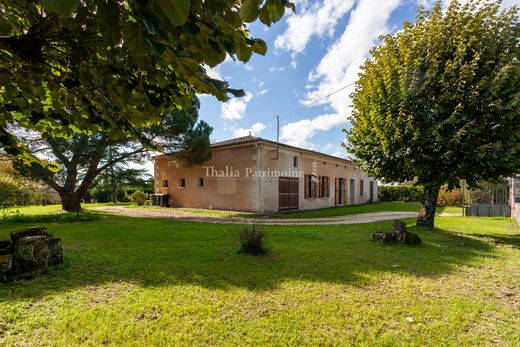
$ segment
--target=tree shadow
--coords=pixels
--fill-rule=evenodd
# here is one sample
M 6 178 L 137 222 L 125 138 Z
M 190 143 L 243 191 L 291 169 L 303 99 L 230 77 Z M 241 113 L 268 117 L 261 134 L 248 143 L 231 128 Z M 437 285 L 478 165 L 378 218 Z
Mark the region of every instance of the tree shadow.
M 126 218 L 103 214 L 98 221 L 81 223 L 50 223 L 46 225 L 50 232 L 63 239 L 65 263 L 49 270 L 48 274 L 32 278 L 18 279 L 8 285 L 0 285 L 0 301 L 14 301 L 22 299 L 37 299 L 49 294 L 101 285 L 118 281 L 135 283 L 140 286 L 166 286 L 190 284 L 212 289 L 245 288 L 252 291 L 262 291 L 275 289 L 288 280 L 295 280 L 357 286 L 365 286 L 373 283 L 385 273 L 434 278 L 445 274 L 462 265 L 475 264 L 483 257 L 494 257 L 494 245 L 479 238 L 463 236 L 447 231 L 438 229 L 428 231 L 412 227 L 411 231 L 418 233 L 423 240 L 423 245 L 411 246 L 401 244 L 385 245 L 371 240 L 373 232 L 391 230 L 391 221 L 354 225 L 303 226 L 266 226 L 268 247 L 272 251 L 266 256 L 257 257 L 236 253 L 239 246 L 234 237 L 239 226 L 233 225 L 173 221 L 164 219 Z M 4 238 L 9 231 L 21 229 L 22 225 L 14 224 L 0 230 L 0 238 Z

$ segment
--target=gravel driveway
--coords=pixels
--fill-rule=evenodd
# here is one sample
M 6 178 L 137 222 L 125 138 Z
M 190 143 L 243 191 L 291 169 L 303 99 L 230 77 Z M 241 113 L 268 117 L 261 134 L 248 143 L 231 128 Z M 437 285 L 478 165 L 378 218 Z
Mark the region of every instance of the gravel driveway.
M 183 221 L 191 221 L 213 223 L 240 224 L 252 223 L 276 225 L 294 224 L 303 225 L 328 224 L 328 225 L 341 224 L 354 224 L 369 223 L 386 220 L 409 218 L 415 218 L 418 214 L 417 212 L 395 211 L 358 214 L 344 216 L 321 218 L 278 219 L 272 218 L 245 218 L 231 217 L 211 216 L 179 211 L 167 208 L 158 210 L 154 209 L 127 208 L 120 206 L 103 206 L 92 209 L 99 211 L 118 214 L 123 216 L 147 218 L 165 218 Z

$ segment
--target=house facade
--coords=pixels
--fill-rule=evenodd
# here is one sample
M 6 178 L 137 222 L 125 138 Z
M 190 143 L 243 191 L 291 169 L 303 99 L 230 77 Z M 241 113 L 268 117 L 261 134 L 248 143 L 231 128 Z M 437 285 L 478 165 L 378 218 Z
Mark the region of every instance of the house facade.
M 153 157 L 154 164 L 155 194 L 168 194 L 168 205 L 175 207 L 204 208 L 239 211 L 249 211 L 263 213 L 292 210 L 305 210 L 366 203 L 370 201 L 377 201 L 377 181 L 363 174 L 351 161 L 321 153 L 283 144 L 253 136 L 246 136 L 212 144 L 212 158 L 202 165 L 193 167 L 175 167 L 167 156 Z

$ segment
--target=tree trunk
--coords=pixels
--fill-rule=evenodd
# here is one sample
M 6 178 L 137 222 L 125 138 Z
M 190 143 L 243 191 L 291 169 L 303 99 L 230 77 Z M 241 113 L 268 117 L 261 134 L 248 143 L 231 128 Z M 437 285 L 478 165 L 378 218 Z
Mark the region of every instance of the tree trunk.
M 421 205 L 421 209 L 417 220 L 416 225 L 430 228 L 434 228 L 434 223 L 437 201 L 440 188 L 440 185 L 436 184 L 426 185 L 424 188 L 424 194 L 422 198 Z
M 62 209 L 68 212 L 79 212 L 82 210 L 81 205 L 81 197 L 80 197 L 76 194 L 72 193 L 72 194 L 68 193 L 64 193 L 60 195 L 62 203 Z

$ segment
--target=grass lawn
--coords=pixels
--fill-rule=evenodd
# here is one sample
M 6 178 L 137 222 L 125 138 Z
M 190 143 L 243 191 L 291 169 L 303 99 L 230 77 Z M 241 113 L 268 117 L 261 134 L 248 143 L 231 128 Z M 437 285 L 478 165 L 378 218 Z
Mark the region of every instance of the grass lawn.
M 272 216 L 278 218 L 312 218 L 335 217 L 356 214 L 378 212 L 403 211 L 418 212 L 420 209 L 420 203 L 414 202 L 377 202 L 368 204 L 337 207 L 316 210 L 300 211 L 273 214 Z M 438 206 L 437 212 L 461 213 L 461 208 L 453 206 L 445 207 Z
M 359 225 L 295 226 L 269 226 L 267 240 L 271 252 L 268 256 L 256 257 L 238 254 L 234 235 L 238 226 L 121 217 L 103 214 L 96 220 L 77 222 L 45 223 L 49 230 L 63 240 L 66 262 L 38 278 L 18 280 L 8 285 L 0 285 L 0 345 L 124 345 L 147 346 L 182 345 L 401 345 L 520 345 L 520 230 L 511 219 L 447 217 L 437 219 L 437 230 L 429 231 L 413 227 L 413 219 L 408 220 L 411 230 L 419 233 L 424 242 L 419 248 L 401 245 L 386 246 L 371 240 L 371 232 L 390 229 L 391 221 Z M 32 224 L 0 223 L 0 238 L 7 238 L 9 232 Z

